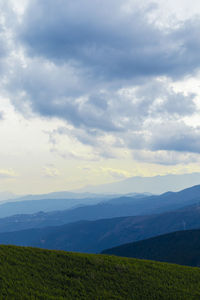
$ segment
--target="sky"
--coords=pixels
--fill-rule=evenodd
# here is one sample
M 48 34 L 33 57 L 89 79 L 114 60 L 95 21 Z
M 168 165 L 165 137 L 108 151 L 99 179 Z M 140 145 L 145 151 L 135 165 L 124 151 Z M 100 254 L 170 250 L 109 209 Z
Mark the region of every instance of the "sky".
M 185 0 L 168 1 L 106 0 L 0 0 L 0 191 L 10 191 L 18 194 L 47 192 L 78 189 L 84 186 L 108 183 L 134 176 L 149 176 L 200 172 L 200 35 L 200 2 Z

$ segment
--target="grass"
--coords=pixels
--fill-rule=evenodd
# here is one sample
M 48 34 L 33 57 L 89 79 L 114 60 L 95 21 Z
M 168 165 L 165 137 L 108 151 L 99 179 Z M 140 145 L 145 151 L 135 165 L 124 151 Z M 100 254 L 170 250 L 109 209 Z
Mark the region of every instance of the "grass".
M 76 253 L 70 253 L 62 251 L 53 251 L 34 248 L 19 247 L 13 246 L 0 246 L 0 299 L 57 299 L 66 299 L 68 300 L 75 299 L 79 300 L 84 299 L 101 300 L 106 299 L 113 300 L 128 299 L 149 300 L 166 299 L 171 300 L 176 299 L 185 300 L 200 299 L 200 269 L 157 262 L 103 255 L 92 255 Z

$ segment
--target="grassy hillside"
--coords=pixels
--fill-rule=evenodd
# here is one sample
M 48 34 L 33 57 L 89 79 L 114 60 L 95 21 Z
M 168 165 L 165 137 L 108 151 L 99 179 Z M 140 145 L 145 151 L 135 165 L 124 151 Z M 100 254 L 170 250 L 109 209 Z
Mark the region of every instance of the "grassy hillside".
M 127 257 L 131 257 L 161 261 L 175 263 L 183 265 L 196 266 L 200 266 L 200 230 L 188 230 L 186 231 L 181 231 L 159 236 L 142 241 L 127 244 L 117 247 L 110 249 L 104 250 L 103 253 L 108 254 L 112 254 Z
M 0 299 L 68 299 L 95 299 L 104 300 L 111 299 L 151 300 L 163 299 L 172 300 L 176 299 L 183 300 L 200 299 L 200 270 L 196 268 L 185 267 L 155 262 L 124 258 L 114 257 L 103 255 L 92 255 L 73 253 L 69 253 L 61 251 L 52 251 L 33 248 L 27 248 L 11 246 L 0 246 Z

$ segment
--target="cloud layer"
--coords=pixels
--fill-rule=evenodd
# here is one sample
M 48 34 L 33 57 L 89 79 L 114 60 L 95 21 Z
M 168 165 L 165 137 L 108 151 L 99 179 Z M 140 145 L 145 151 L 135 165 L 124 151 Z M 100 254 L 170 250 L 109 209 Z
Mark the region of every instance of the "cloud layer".
M 97 0 L 93 1 L 89 0 L 66 1 L 60 0 L 56 2 L 52 0 L 44 1 L 35 0 L 30 2 L 29 6 L 24 17 L 18 33 L 21 40 L 26 45 L 29 54 L 35 56 L 41 56 L 57 63 L 65 64 L 67 62 L 84 69 L 90 74 L 109 80 L 120 79 L 126 79 L 142 76 L 158 76 L 162 75 L 171 77 L 183 76 L 194 71 L 200 67 L 199 40 L 199 31 L 200 19 L 194 19 L 181 24 L 179 22 L 175 28 L 161 29 L 153 23 L 149 21 L 148 14 L 152 9 L 152 4 L 140 10 L 136 5 L 130 12 L 124 9 L 124 1 L 118 0 L 103 1 Z
M 185 120 L 199 113 L 197 103 L 198 97 L 194 92 L 188 93 L 176 90 L 171 83 L 196 75 L 200 67 L 200 41 L 199 37 L 200 21 L 199 17 L 183 21 L 174 21 L 174 26 L 158 26 L 154 19 L 150 18 L 150 14 L 156 15 L 158 8 L 154 5 L 138 6 L 135 2 L 127 8 L 127 1 L 115 0 L 106 1 L 102 0 L 80 0 L 74 1 L 30 0 L 24 15 L 17 19 L 6 29 L 11 33 L 10 50 L 5 51 L 4 47 L 0 48 L 0 60 L 10 51 L 10 57 L 7 65 L 6 78 L 3 83 L 4 89 L 15 107 L 24 114 L 35 114 L 48 118 L 56 118 L 64 120 L 67 127 L 51 134 L 58 134 L 72 136 L 80 143 L 90 147 L 101 156 L 105 156 L 110 151 L 110 157 L 115 157 L 114 149 L 126 148 L 133 152 L 133 158 L 140 160 L 143 155 L 136 151 L 145 151 L 144 159 L 148 161 L 148 152 L 157 153 L 156 157 L 162 157 L 158 161 L 165 164 L 169 163 L 173 164 L 180 161 L 180 156 L 175 159 L 176 153 L 191 153 L 198 154 L 200 150 L 200 127 L 188 125 Z M 159 151 L 173 151 L 173 159 L 166 155 L 161 155 Z M 3 24 L 0 28 L 0 39 L 8 40 L 4 34 Z M 11 54 L 16 46 L 16 55 Z M 149 162 L 153 156 L 149 154 Z M 7 13 L 8 20 L 11 13 Z

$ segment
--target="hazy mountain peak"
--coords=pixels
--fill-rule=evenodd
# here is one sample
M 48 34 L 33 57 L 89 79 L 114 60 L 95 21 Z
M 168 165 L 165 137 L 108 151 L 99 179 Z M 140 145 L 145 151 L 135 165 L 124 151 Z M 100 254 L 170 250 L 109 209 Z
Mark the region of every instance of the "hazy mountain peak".
M 77 191 L 80 192 L 103 193 L 109 194 L 110 193 L 120 194 L 139 193 L 145 193 L 160 194 L 171 191 L 179 191 L 192 186 L 200 184 L 200 173 L 191 173 L 189 174 L 183 174 L 179 175 L 173 174 L 162 175 L 164 176 L 159 175 L 152 177 L 141 177 L 137 176 L 128 178 L 124 180 L 107 184 L 104 184 L 96 186 L 88 186 Z

